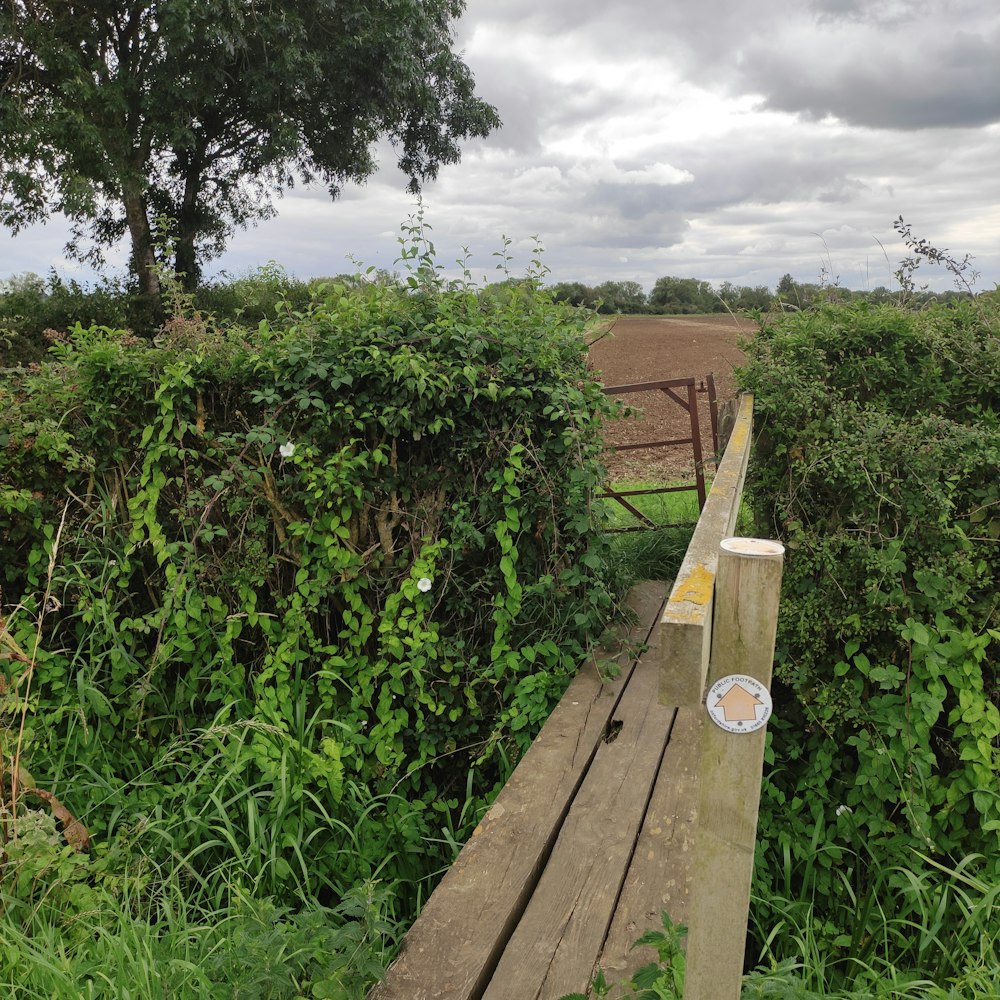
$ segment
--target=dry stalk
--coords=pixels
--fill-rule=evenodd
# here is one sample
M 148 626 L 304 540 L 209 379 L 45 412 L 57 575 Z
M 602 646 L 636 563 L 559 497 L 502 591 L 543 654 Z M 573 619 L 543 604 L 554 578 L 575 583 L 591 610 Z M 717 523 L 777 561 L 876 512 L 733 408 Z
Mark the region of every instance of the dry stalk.
M 402 522 L 403 514 L 400 508 L 398 495 L 394 489 L 391 496 L 388 508 L 381 508 L 375 514 L 375 524 L 381 547 L 385 555 L 386 565 L 392 565 L 395 557 L 393 533 L 395 529 Z
M 59 525 L 52 543 L 47 569 L 45 590 L 37 617 L 35 639 L 33 649 L 25 671 L 25 688 L 21 706 L 18 734 L 11 773 L 11 808 L 12 822 L 16 831 L 17 804 L 19 789 L 19 778 L 21 771 L 21 756 L 33 675 L 41 640 L 42 627 L 51 597 L 52 578 L 69 507 L 69 500 L 64 505 Z
M 284 544 L 287 537 L 286 526 L 303 519 L 297 516 L 282 503 L 273 474 L 268 466 L 261 459 L 263 487 L 264 494 L 269 506 L 277 535 L 280 543 Z

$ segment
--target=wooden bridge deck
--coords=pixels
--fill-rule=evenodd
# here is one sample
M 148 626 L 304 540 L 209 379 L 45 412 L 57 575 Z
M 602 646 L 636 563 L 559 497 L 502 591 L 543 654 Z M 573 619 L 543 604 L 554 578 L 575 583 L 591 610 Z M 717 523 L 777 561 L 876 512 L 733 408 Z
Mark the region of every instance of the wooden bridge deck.
M 620 675 L 604 682 L 592 661 L 579 674 L 410 931 L 386 981 L 371 994 L 375 1000 L 554 1000 L 569 992 L 584 991 L 598 965 L 618 979 L 654 957 L 630 949 L 637 936 L 656 927 L 665 908 L 675 920 L 684 919 L 697 804 L 696 712 L 658 703 L 659 622 L 667 596 L 666 584 L 644 583 L 635 588 L 628 599 L 638 618 L 618 657 Z

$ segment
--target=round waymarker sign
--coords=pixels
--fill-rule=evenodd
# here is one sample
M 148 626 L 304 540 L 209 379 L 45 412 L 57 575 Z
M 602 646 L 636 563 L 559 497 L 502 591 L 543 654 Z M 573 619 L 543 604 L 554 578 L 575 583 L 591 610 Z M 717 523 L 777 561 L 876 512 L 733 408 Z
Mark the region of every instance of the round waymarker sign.
M 742 675 L 730 675 L 720 679 L 710 687 L 706 700 L 706 706 L 713 721 L 725 731 L 735 733 L 752 733 L 764 727 L 772 712 L 772 699 L 769 691 L 762 683 L 753 677 Z

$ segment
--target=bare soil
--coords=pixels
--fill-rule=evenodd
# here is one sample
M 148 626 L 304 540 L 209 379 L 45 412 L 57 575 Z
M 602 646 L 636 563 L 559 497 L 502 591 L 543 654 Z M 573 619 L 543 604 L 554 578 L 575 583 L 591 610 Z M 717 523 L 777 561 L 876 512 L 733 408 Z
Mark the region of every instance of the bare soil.
M 728 315 L 672 317 L 619 317 L 606 334 L 591 342 L 590 365 L 606 387 L 693 376 L 696 382 L 703 459 L 710 460 L 713 453 L 706 375 L 713 373 L 719 403 L 735 397 L 734 367 L 746 359 L 736 342 L 753 333 L 753 322 Z M 611 445 L 691 438 L 691 421 L 687 410 L 661 391 L 618 395 L 637 414 L 615 421 L 606 432 Z M 604 458 L 613 479 L 668 481 L 693 479 L 695 463 L 691 444 L 609 453 Z M 686 388 L 675 391 L 686 399 Z

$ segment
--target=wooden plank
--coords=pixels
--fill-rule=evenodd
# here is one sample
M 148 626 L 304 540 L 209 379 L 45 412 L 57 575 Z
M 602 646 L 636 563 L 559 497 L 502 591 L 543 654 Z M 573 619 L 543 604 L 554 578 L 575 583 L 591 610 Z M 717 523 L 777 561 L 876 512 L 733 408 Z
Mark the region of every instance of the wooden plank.
M 698 408 L 697 392 L 693 381 L 688 388 L 689 410 L 693 444 L 693 454 L 699 506 L 699 511 L 703 509 L 706 503 L 705 476 Z
M 690 898 L 690 873 L 693 862 L 698 805 L 698 756 L 700 752 L 702 717 L 697 709 L 678 709 L 637 845 L 598 964 L 606 972 L 609 982 L 624 982 L 640 967 L 656 959 L 651 948 L 632 949 L 634 941 L 647 931 L 662 928 L 661 915 L 665 910 L 674 923 L 687 923 Z
M 701 705 L 709 659 L 714 585 L 719 543 L 734 532 L 746 473 L 751 441 L 753 397 L 745 394 L 741 399 L 740 410 L 726 449 L 662 617 L 665 633 L 661 646 L 660 701 L 666 704 L 692 708 Z
M 718 403 L 716 389 L 714 379 L 714 373 L 709 372 L 706 377 L 709 404 L 710 422 L 712 437 L 712 447 L 714 459 L 718 468 L 719 450 Z
M 657 703 L 656 631 L 650 641 L 650 651 L 637 666 L 614 714 L 617 737 L 601 744 L 567 816 L 552 855 L 527 908 L 507 946 L 483 1000 L 555 1000 L 568 992 L 585 990 L 611 920 L 653 787 L 675 710 Z
M 766 727 L 749 732 L 729 732 L 706 718 L 702 728 L 701 775 L 699 789 L 699 825 L 693 868 L 684 1000 L 739 1000 L 743 968 Z M 784 548 L 777 542 L 733 537 L 721 543 L 709 683 L 731 675 L 746 676 L 770 688 Z M 753 721 L 759 707 L 734 709 L 734 719 L 724 719 L 732 726 L 740 725 L 739 717 Z
M 570 804 L 605 733 L 633 667 L 631 644 L 645 642 L 662 608 L 667 586 L 657 583 L 643 583 L 634 588 L 627 602 L 639 619 L 628 635 L 629 644 L 619 655 L 620 677 L 604 682 L 599 675 L 593 660 L 581 670 L 484 818 L 431 897 L 405 939 L 400 954 L 387 972 L 386 981 L 373 989 L 369 1000 L 472 1000 L 479 997 L 538 880 Z

